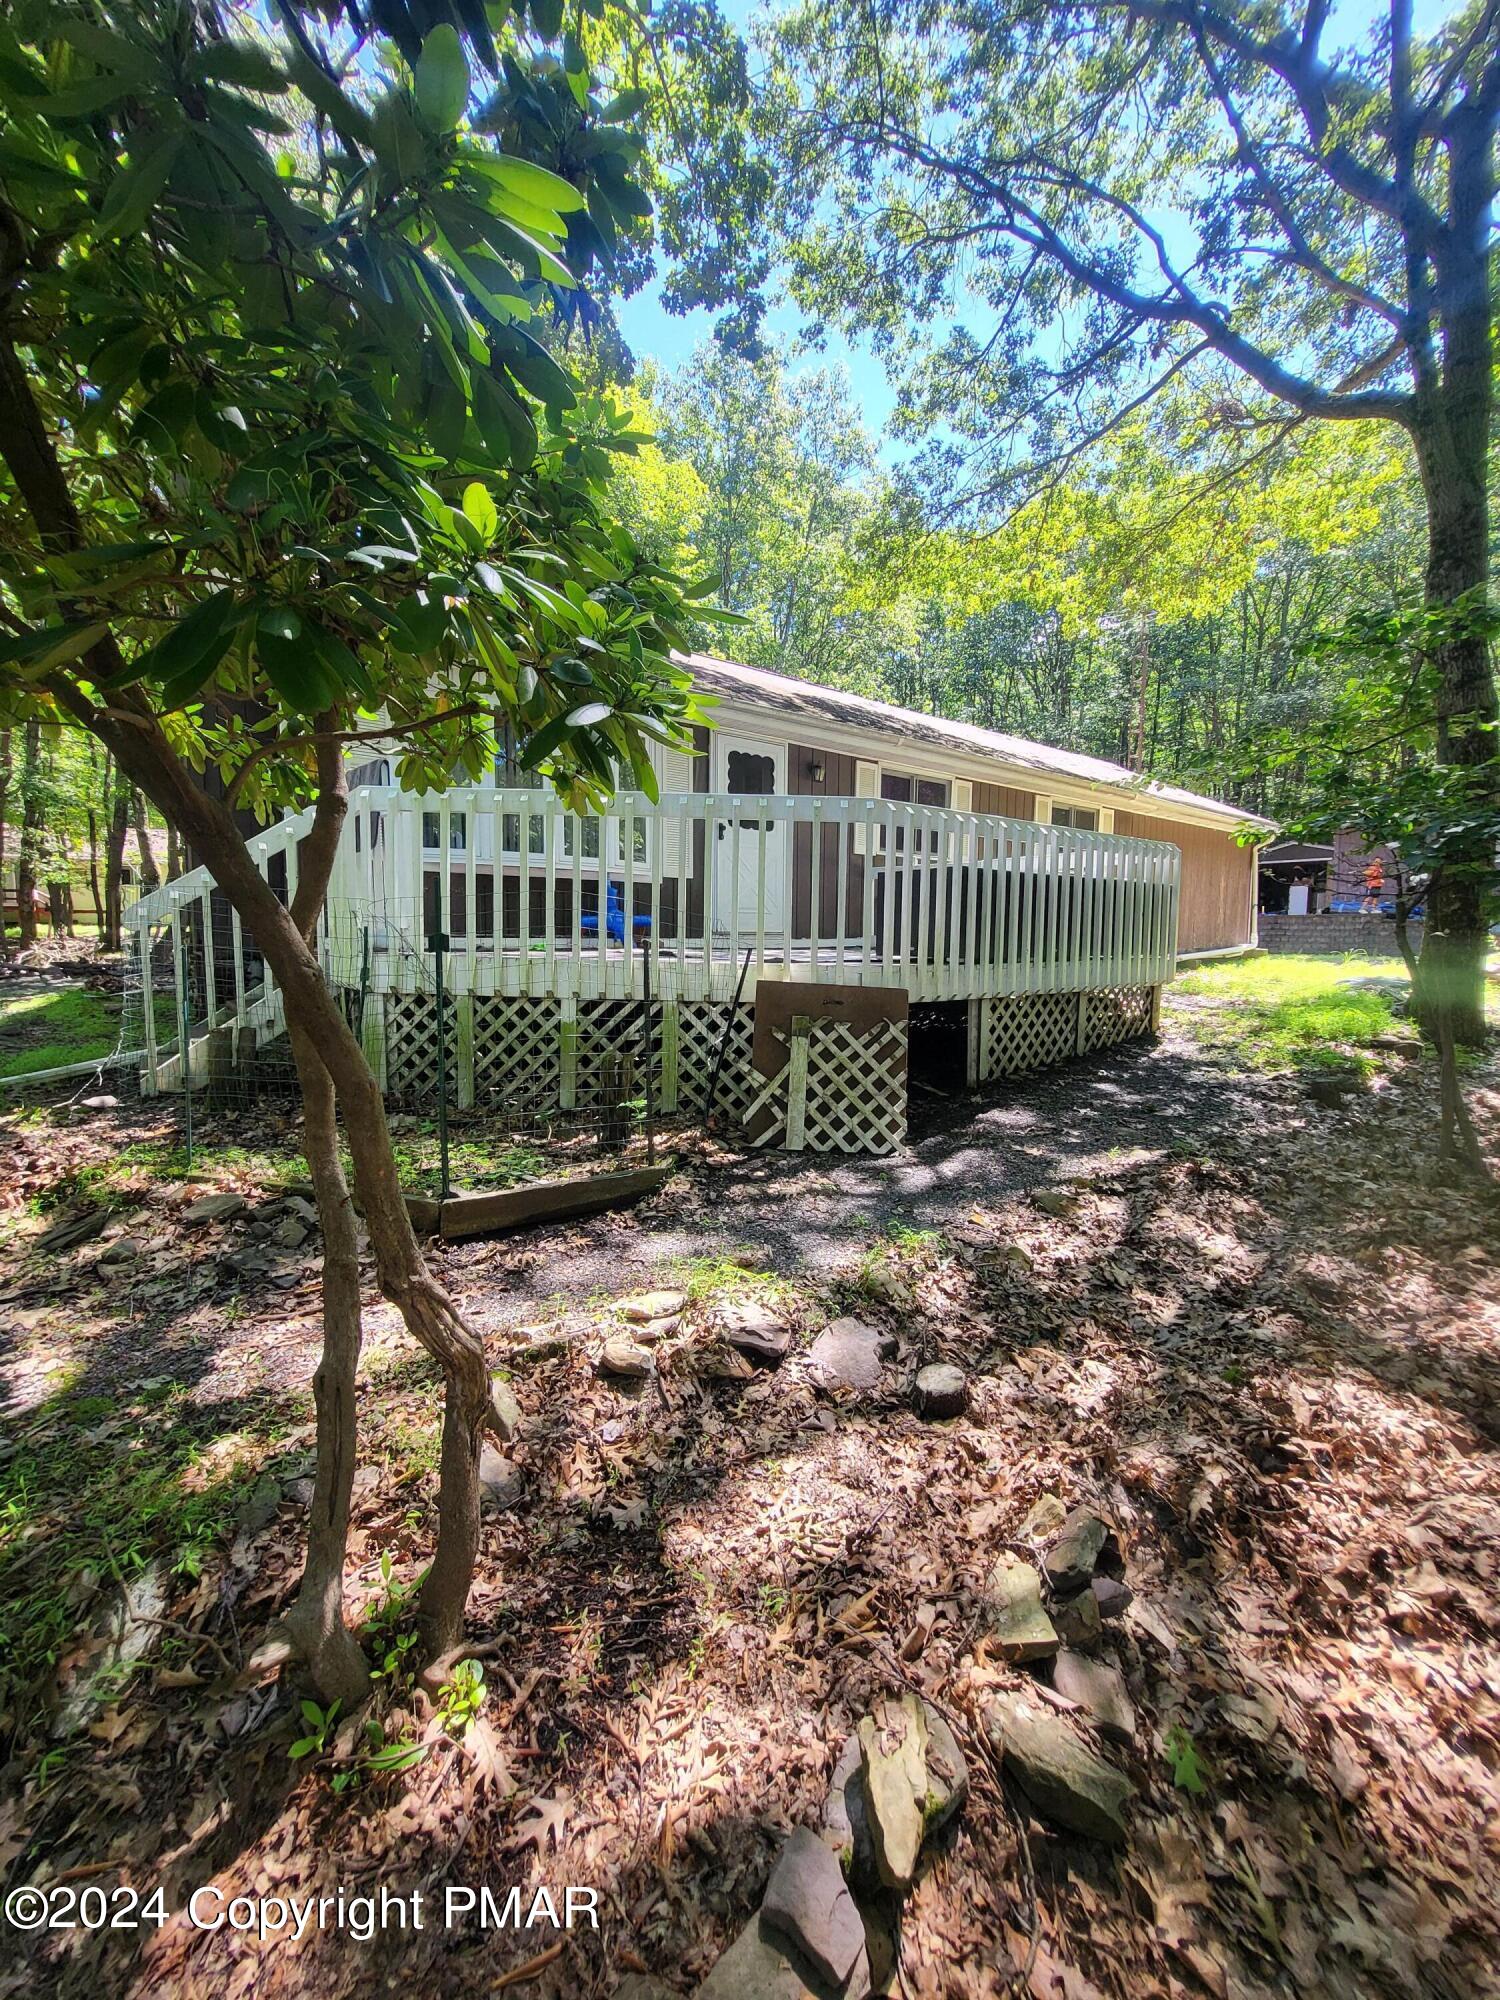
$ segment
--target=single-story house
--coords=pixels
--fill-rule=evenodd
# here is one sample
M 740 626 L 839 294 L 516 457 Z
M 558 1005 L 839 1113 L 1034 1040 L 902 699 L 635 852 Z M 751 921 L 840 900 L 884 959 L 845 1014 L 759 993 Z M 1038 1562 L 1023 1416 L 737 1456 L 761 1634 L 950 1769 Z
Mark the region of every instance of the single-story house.
M 328 978 L 343 989 L 388 1092 L 429 1101 L 440 1036 L 461 1102 L 548 1100 L 569 1111 L 597 1094 L 612 1049 L 643 1061 L 642 1009 L 649 1015 L 657 1100 L 668 1111 L 707 1095 L 757 1140 L 885 1151 L 903 1132 L 911 1025 L 965 1048 L 970 1081 L 1044 1064 L 1147 1032 L 1179 952 L 1242 950 L 1255 942 L 1255 838 L 1271 829 L 1234 806 L 1133 775 L 1121 766 L 700 654 L 681 660 L 714 708 L 691 749 L 653 751 L 661 798 L 621 792 L 602 815 L 575 815 L 503 755 L 489 784 L 418 796 L 393 785 L 390 759 L 367 753 L 351 773 L 350 809 L 329 892 L 322 942 Z M 202 1038 L 231 1031 L 236 1050 L 282 1031 L 279 1000 L 208 877 L 197 870 L 135 908 L 139 936 L 168 924 Z M 258 835 L 251 847 L 277 892 L 291 894 L 306 814 Z M 147 1088 L 180 1083 L 175 1055 L 148 1050 Z M 189 1075 L 208 1065 L 194 1038 Z

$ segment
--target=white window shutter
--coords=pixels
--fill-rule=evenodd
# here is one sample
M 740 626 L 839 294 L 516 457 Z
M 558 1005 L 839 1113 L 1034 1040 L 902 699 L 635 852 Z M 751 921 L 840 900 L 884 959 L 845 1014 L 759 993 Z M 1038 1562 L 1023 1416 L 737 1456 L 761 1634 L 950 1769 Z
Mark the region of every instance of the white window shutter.
M 880 797 L 880 767 L 878 763 L 870 760 L 857 760 L 855 774 L 855 798 L 860 799 L 871 799 Z M 865 854 L 868 844 L 868 828 L 856 820 L 853 849 L 856 854 Z
M 951 789 L 953 809 L 965 812 L 972 811 L 972 782 L 965 779 L 954 779 Z
M 653 744 L 652 757 L 658 776 L 659 787 L 664 799 L 670 794 L 692 793 L 694 789 L 694 759 L 691 754 Z M 655 823 L 659 830 L 662 876 L 675 875 L 678 871 L 683 843 L 683 821 L 670 813 Z

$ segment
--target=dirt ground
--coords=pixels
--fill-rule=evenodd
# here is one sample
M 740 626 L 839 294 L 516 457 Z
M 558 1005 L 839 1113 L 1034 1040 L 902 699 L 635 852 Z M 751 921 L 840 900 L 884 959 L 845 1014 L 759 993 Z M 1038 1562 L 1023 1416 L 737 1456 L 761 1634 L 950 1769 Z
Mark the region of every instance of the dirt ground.
M 5 1121 L 10 1264 L 0 1306 L 10 1540 L 0 1582 L 7 1620 L 58 1622 L 45 1685 L 7 1681 L 0 1854 L 5 1883 L 166 1890 L 162 1927 L 50 1930 L 0 1954 L 0 1993 L 338 1997 L 404 1988 L 434 1995 L 606 1996 L 633 1969 L 689 1994 L 754 1910 L 785 1831 L 818 1822 L 834 1758 L 875 1696 L 915 1688 L 948 1716 L 967 1755 L 972 1795 L 903 1910 L 899 1989 L 912 1996 L 1475 1996 L 1500 1991 L 1500 1308 L 1495 1202 L 1435 1178 L 1429 1066 L 1393 1052 L 1370 1091 L 1324 1110 L 1295 1079 L 1244 1075 L 1206 1051 L 1184 1001 L 1161 1039 L 969 1099 L 926 1099 L 909 1154 L 891 1163 L 700 1156 L 635 1214 L 443 1252 L 440 1267 L 507 1367 L 522 1411 L 513 1504 L 488 1513 L 470 1626 L 484 1654 L 485 1704 L 469 1730 L 435 1716 L 404 1670 L 405 1596 L 431 1547 L 437 1390 L 386 1307 L 371 1300 L 351 1597 L 368 1607 L 382 1741 L 415 1753 L 382 1775 L 342 1717 L 300 1758 L 291 1746 L 315 1731 L 286 1687 L 243 1684 L 242 1663 L 297 1581 L 316 1331 L 316 1239 L 232 1266 L 254 1214 L 188 1226 L 180 1187 L 132 1182 L 103 1235 L 46 1256 L 32 1248 L 90 1171 L 163 1119 L 141 1108 Z M 1102 1641 L 1135 1704 L 1133 1740 L 1104 1752 L 1136 1786 L 1120 1849 L 1058 1831 L 998 1773 L 979 1722 L 991 1694 L 1039 1684 L 988 1640 L 984 1577 L 1046 1494 L 1109 1519 L 1134 1601 Z M 326 1893 L 597 1885 L 602 1930 L 484 1929 L 475 1915 L 358 1937 L 331 1922 L 297 1940 L 194 1928 L 180 1912 L 189 1893 Z M 601 1378 L 594 1362 L 624 1294 L 676 1284 L 688 1302 L 642 1385 Z M 741 1382 L 705 1370 L 713 1308 L 746 1297 L 772 1306 L 795 1330 L 788 1359 Z M 808 1372 L 804 1343 L 835 1314 L 854 1313 L 897 1344 L 876 1389 L 832 1396 Z M 129 1546 L 109 1495 L 167 1436 L 189 1440 L 152 1493 L 165 1512 Z M 959 1363 L 971 1386 L 967 1415 L 935 1424 L 913 1413 L 911 1376 L 933 1358 Z M 1500 1154 L 1500 1098 L 1493 1070 L 1470 1079 L 1486 1146 Z M 110 1667 L 125 1603 L 142 1664 Z M 123 1271 L 102 1264 L 124 1229 L 144 1246 Z M 36 1594 L 44 1570 L 67 1596 L 61 1610 Z M 15 1623 L 0 1666 L 25 1651 Z

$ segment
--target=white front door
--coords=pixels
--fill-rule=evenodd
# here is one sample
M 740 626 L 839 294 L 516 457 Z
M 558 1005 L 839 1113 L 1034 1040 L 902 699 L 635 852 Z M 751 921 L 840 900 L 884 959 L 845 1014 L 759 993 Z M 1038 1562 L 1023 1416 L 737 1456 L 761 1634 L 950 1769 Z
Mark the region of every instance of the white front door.
M 784 931 L 784 894 L 787 829 L 785 821 L 768 819 L 748 807 L 715 816 L 711 829 L 715 929 L 720 932 L 738 930 L 742 937 L 753 938 L 757 929 L 757 905 L 763 905 L 762 927 L 767 934 Z M 713 791 L 750 799 L 786 793 L 786 745 L 720 734 L 714 741 L 720 771 Z

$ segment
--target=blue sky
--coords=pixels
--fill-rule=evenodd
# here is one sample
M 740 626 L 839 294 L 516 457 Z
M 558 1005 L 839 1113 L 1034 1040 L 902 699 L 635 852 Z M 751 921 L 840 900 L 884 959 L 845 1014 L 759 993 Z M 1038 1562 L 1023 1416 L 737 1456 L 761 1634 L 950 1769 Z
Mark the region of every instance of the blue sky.
M 672 315 L 662 307 L 659 288 L 654 284 L 624 303 L 618 317 L 627 342 L 639 358 L 651 357 L 670 370 L 682 365 L 697 347 L 711 337 L 715 314 L 701 308 L 685 315 Z M 793 357 L 793 371 L 843 364 L 849 372 L 852 389 L 867 428 L 878 435 L 893 411 L 895 396 L 883 366 L 864 344 L 852 344 L 830 329 L 819 351 Z M 1387 9 L 1377 0 L 1342 0 L 1332 8 L 1324 46 L 1351 45 Z M 785 299 L 766 316 L 767 332 L 795 344 L 804 332 L 803 316 L 793 303 Z M 1454 10 L 1451 0 L 1414 0 L 1413 25 L 1416 35 L 1428 34 Z M 725 15 L 743 30 L 749 28 L 757 16 L 772 11 L 751 0 L 723 0 Z M 881 454 L 892 462 L 908 449 L 885 439 Z

